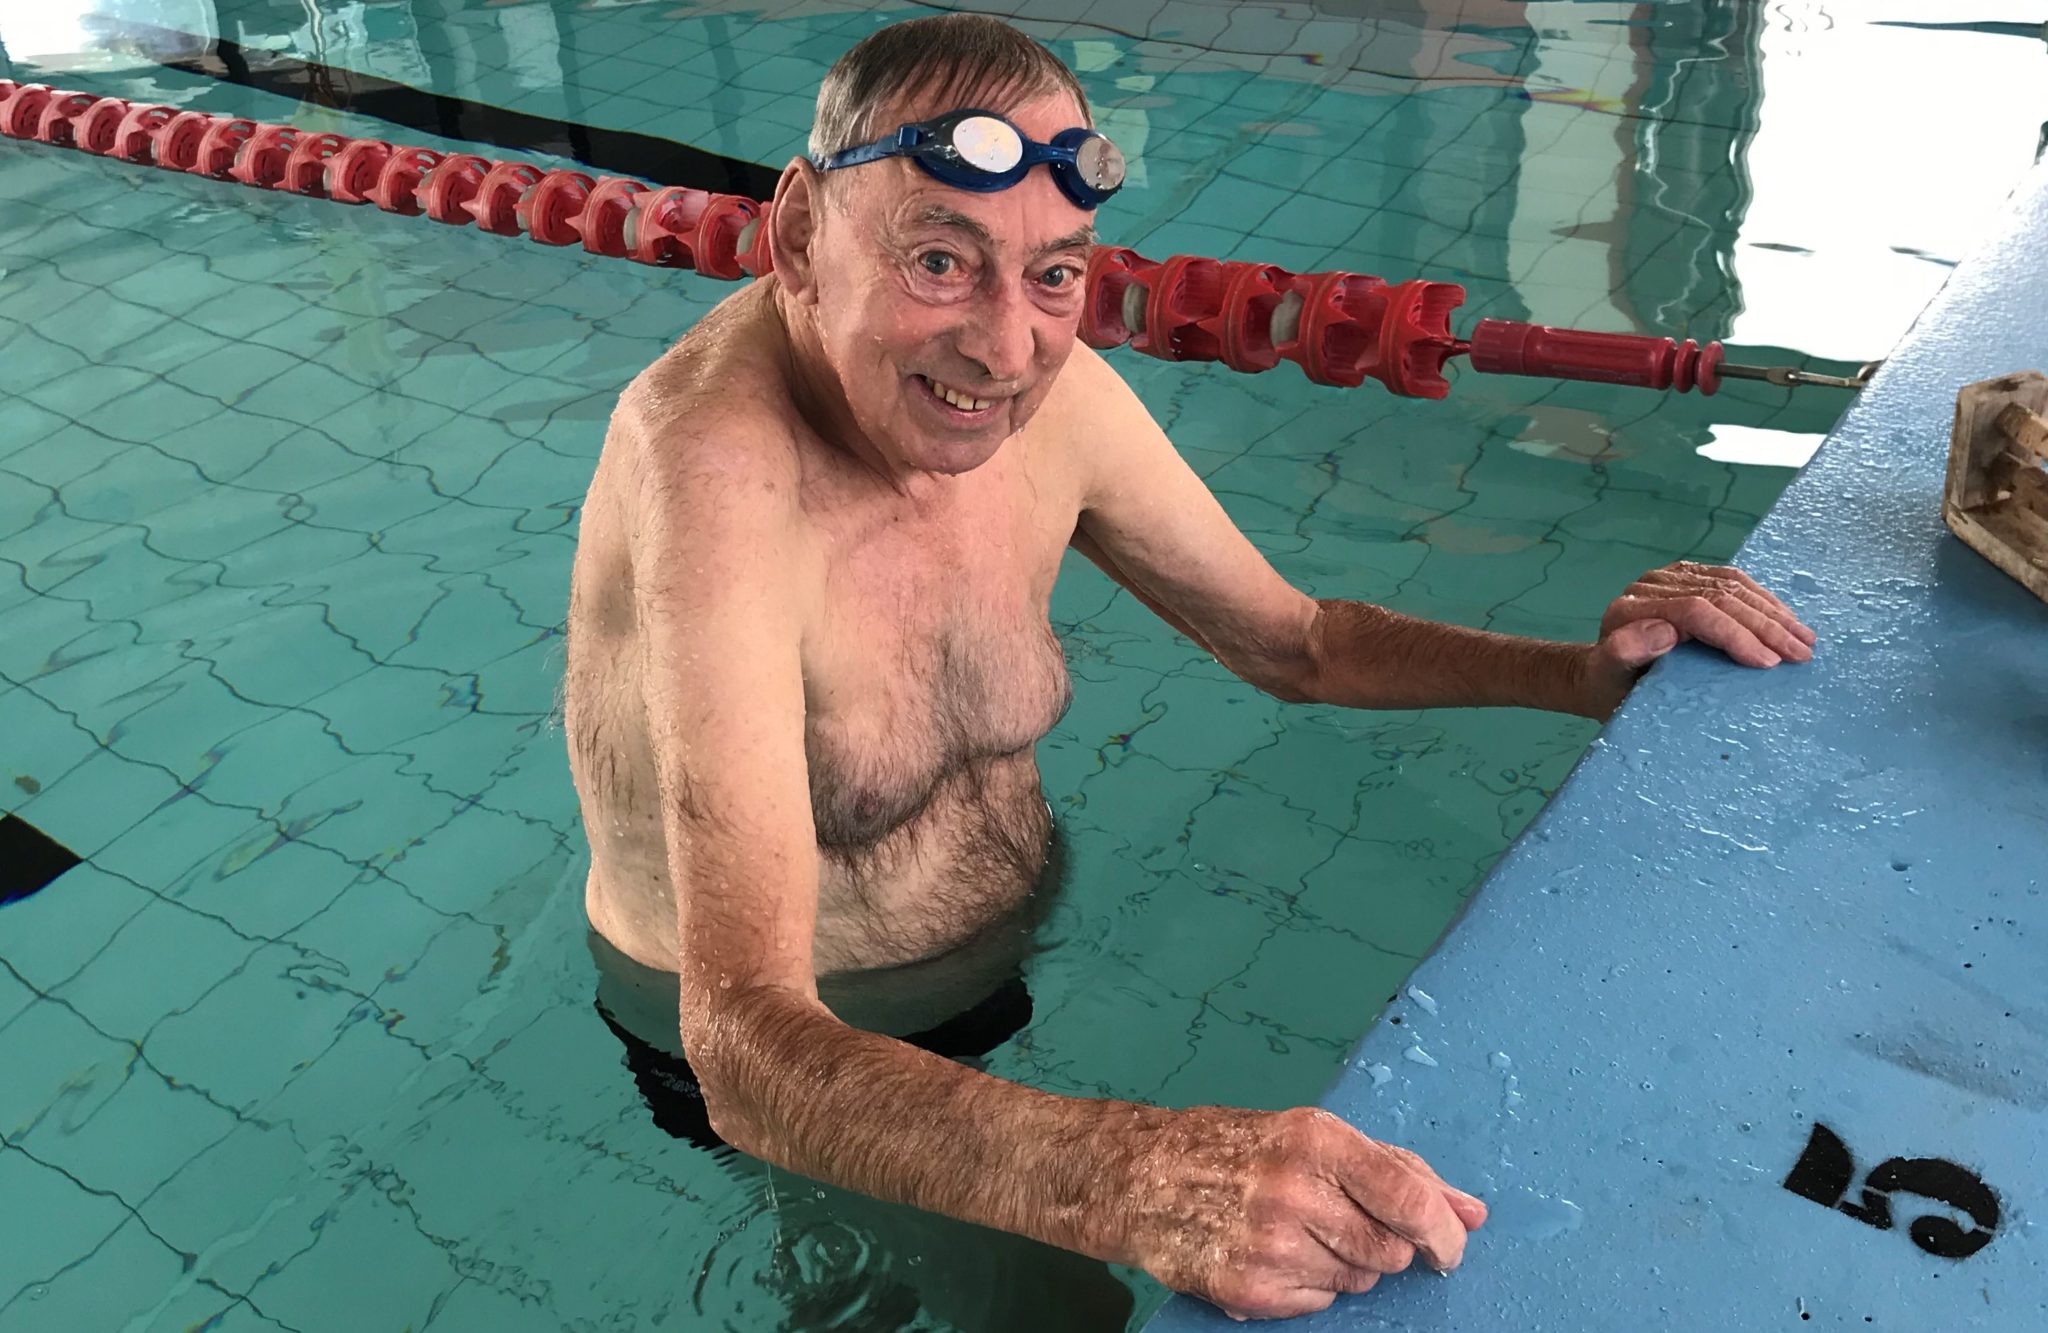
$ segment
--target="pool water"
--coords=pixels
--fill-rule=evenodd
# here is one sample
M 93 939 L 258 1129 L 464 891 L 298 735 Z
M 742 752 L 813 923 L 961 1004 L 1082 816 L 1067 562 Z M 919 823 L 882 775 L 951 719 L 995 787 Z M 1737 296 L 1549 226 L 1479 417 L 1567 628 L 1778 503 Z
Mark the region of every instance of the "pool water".
M 82 860 L 0 916 L 0 1329 L 1087 1329 L 1139 1324 L 1162 1298 L 1150 1280 L 838 1194 L 673 1140 L 656 1127 L 595 1007 L 579 897 L 586 854 L 553 707 L 577 512 L 617 390 L 730 288 L 681 274 L 0 140 L 0 806 Z M 1106 239 L 1138 248 L 1463 282 L 1459 329 L 1481 315 L 1739 342 L 1745 359 L 1837 370 L 1884 353 L 2033 154 L 2043 117 L 2038 44 L 1987 23 L 1946 27 L 1943 6 L 1871 5 L 1854 22 L 1813 5 L 1035 3 L 1005 12 L 1071 62 L 1134 164 L 1133 184 L 1101 216 Z M 1276 1107 L 1308 1102 L 1591 739 L 1590 723 L 1519 711 L 1357 714 L 1276 704 L 1230 676 L 1078 563 L 1053 600 L 1078 699 L 1039 754 L 1073 867 L 1027 971 L 1032 1021 L 987 1058 L 992 1073 L 1074 1095 Z M 1583 639 L 1630 577 L 1669 559 L 1725 560 L 1845 405 L 1842 395 L 1734 384 L 1713 399 L 1464 375 L 1440 404 L 1123 354 L 1116 361 L 1246 532 L 1301 587 L 1511 632 Z M 929 11 L 911 5 L 74 0 L 0 17 L 0 75 L 445 148 L 495 107 L 776 167 L 800 147 L 823 68 L 875 25 Z M 1881 174 L 1814 149 L 1845 114 L 1890 154 Z M 1896 126 L 1883 69 L 1911 73 L 1913 134 Z M 531 146 L 571 155 L 590 135 L 564 128 Z M 378 120 L 426 104 L 430 127 Z

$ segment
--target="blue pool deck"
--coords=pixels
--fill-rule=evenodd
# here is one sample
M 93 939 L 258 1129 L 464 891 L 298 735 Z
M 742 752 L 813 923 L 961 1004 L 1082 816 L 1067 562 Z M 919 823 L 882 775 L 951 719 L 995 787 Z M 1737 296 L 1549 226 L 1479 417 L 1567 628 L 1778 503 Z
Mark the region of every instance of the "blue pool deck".
M 2048 652 L 2048 608 L 1951 536 L 1938 516 L 1951 419 L 1960 385 L 2048 363 L 2048 169 L 2036 168 L 1995 240 L 1964 264 L 1743 550 L 1742 563 L 1787 595 L 1822 640 L 1810 667 L 1752 674 L 1688 649 L 1655 670 L 1346 1065 L 1322 1103 L 1369 1133 L 1410 1145 L 1495 1208 L 1452 1280 L 1411 1272 L 1297 1324 L 1315 1329 L 1524 1330 L 1847 1328 L 2040 1330 L 2048 1327 L 2048 1007 Z M 1155 1333 L 1238 1327 L 1183 1298 L 1148 1326 Z M 1913 1191 L 1985 1210 L 1975 1180 L 1997 1197 L 1995 1226 Z

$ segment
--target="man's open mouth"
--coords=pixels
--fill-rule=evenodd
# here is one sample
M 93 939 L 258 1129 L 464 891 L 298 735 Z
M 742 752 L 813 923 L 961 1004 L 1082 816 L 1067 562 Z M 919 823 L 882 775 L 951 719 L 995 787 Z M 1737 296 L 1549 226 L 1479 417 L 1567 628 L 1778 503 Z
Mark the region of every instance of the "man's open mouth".
M 952 410 L 956 415 L 975 417 L 990 411 L 1003 400 L 997 399 L 978 398 L 966 392 L 919 374 L 912 377 L 936 402 Z

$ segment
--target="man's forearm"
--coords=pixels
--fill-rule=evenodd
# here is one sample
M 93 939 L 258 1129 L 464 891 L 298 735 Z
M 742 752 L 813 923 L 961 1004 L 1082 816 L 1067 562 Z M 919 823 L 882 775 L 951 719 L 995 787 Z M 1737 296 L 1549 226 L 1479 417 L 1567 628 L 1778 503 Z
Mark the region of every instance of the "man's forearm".
M 1061 1097 L 997 1079 L 898 1041 L 856 1029 L 785 992 L 755 992 L 726 1008 L 708 1065 L 699 1064 L 714 1125 L 735 1146 L 770 1163 L 849 1189 L 1034 1238 L 1099 1258 L 1125 1263 L 1128 1222 L 1117 1205 L 1130 1194 L 1147 1140 L 1169 1113 L 1142 1104 Z
M 1585 679 L 1586 646 L 1528 639 L 1420 620 L 1362 602 L 1323 600 L 1310 635 L 1312 667 L 1307 693 L 1314 701 L 1374 709 L 1474 706 L 1516 706 L 1585 714 L 1592 710 Z

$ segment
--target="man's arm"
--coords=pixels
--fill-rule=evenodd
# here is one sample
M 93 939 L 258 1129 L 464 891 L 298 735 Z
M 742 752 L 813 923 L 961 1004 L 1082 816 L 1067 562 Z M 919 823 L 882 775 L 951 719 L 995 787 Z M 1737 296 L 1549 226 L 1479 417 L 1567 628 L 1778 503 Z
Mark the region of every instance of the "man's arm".
M 1146 1269 L 1176 1289 L 1199 1293 L 1238 1313 L 1272 1315 L 1323 1308 L 1337 1291 L 1362 1290 L 1418 1252 L 1440 1269 L 1455 1266 L 1484 1207 L 1443 1183 L 1426 1165 L 1317 1111 L 1267 1113 L 1215 1107 L 1182 1111 L 1057 1096 L 998 1080 L 900 1042 L 843 1025 L 817 999 L 812 948 L 820 876 L 804 755 L 801 576 L 808 559 L 795 503 L 796 474 L 742 424 L 703 421 L 630 454 L 636 609 L 644 654 L 643 691 L 658 769 L 663 828 L 679 914 L 680 1036 L 702 1084 L 712 1127 L 741 1151 L 818 1179 Z
M 1084 1142 L 1113 1120 L 1127 1123 L 1140 1112 L 1056 1097 L 1001 1082 L 895 1040 L 852 1029 L 817 1000 L 812 949 L 820 874 L 804 747 L 805 698 L 801 664 L 803 539 L 797 523 L 794 467 L 776 468 L 772 449 L 740 448 L 706 434 L 639 450 L 633 559 L 647 711 L 658 771 L 664 833 L 679 914 L 680 1032 L 717 1132 L 744 1152 L 832 1183 L 1092 1252 L 1111 1248 L 1096 1209 L 1102 1153 Z
M 1448 706 L 1525 706 L 1605 718 L 1644 667 L 1686 637 L 1712 644 L 1748 666 L 1809 658 L 1813 636 L 1780 601 L 1737 571 L 1682 564 L 1647 574 L 1609 608 L 1599 644 L 1554 643 L 1420 620 L 1364 602 L 1309 598 L 1279 577 L 1172 446 L 1137 396 L 1097 354 L 1078 346 L 1064 374 L 1075 377 L 1065 404 L 1087 439 L 1084 510 L 1072 545 L 1147 605 L 1253 685 L 1284 699 L 1388 710 Z

